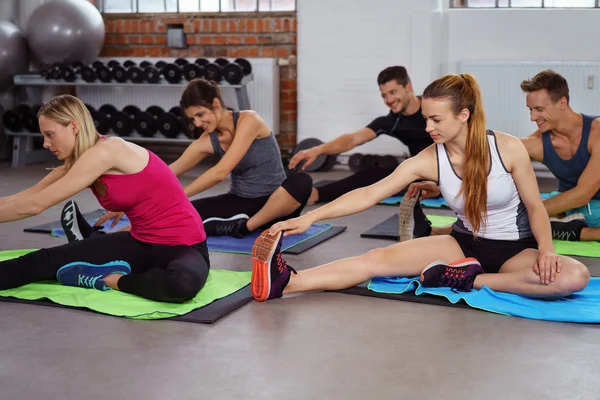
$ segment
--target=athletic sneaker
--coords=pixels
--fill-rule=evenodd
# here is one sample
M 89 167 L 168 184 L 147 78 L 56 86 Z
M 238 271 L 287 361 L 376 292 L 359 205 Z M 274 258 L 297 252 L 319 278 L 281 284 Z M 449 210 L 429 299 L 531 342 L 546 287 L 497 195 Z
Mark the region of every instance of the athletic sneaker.
M 238 214 L 228 218 L 211 217 L 203 221 L 205 231 L 208 236 L 231 236 L 239 238 L 244 236 L 240 231 L 242 227 L 248 220 L 249 216 L 245 214 Z
M 282 292 L 289 282 L 291 273 L 297 273 L 293 268 L 288 265 L 281 255 L 281 249 L 283 236 L 281 232 L 273 236 L 270 235 L 267 229 L 255 240 L 252 250 L 252 257 L 253 265 L 251 283 L 252 294 L 255 300 L 262 301 L 282 297 Z
M 421 284 L 425 287 L 449 287 L 456 291 L 471 291 L 474 281 L 477 275 L 485 273 L 479 262 L 474 258 L 465 258 L 449 264 L 442 261 L 436 261 L 428 265 L 421 274 L 420 278 Z
M 104 232 L 100 232 L 90 225 L 81 214 L 75 201 L 71 200 L 65 204 L 61 213 L 61 225 L 69 242 L 79 241 L 94 236 L 105 234 Z
M 420 196 L 420 192 L 419 190 L 415 196 L 410 198 L 405 195 L 403 197 L 399 207 L 399 241 L 402 242 L 416 238 L 429 236 L 431 233 L 431 223 L 427 218 L 422 209 L 418 200 Z
M 98 265 L 82 262 L 72 262 L 60 268 L 57 272 L 56 277 L 59 282 L 64 285 L 88 288 L 94 288 L 100 290 L 109 290 L 102 279 L 111 274 L 120 274 L 125 275 L 131 273 L 131 268 L 128 262 L 122 261 L 113 261 L 105 264 Z
M 579 241 L 582 229 L 587 226 L 585 219 L 585 215 L 581 213 L 575 213 L 562 218 L 551 217 L 550 219 L 552 231 L 552 238 L 558 240 L 575 241 Z

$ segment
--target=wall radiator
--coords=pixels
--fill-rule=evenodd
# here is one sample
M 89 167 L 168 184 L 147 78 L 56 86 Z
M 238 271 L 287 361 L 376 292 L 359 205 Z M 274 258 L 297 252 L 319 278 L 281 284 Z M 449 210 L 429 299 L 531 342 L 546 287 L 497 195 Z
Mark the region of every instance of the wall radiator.
M 600 62 L 575 62 L 533 61 L 529 62 L 499 61 L 465 61 L 460 64 L 460 71 L 472 73 L 478 81 L 482 90 L 488 128 L 508 133 L 514 136 L 521 137 L 528 136 L 537 129 L 535 123 L 530 121 L 529 111 L 526 105 L 525 94 L 520 88 L 520 84 L 523 80 L 531 78 L 537 73 L 547 69 L 551 69 L 563 75 L 569 84 L 570 94 L 570 104 L 574 111 L 592 115 L 600 115 Z
M 180 97 L 185 87 L 185 82 L 177 85 L 157 85 L 147 84 L 120 86 L 77 86 L 77 95 L 85 102 L 97 108 L 106 103 L 111 104 L 121 110 L 128 105 L 135 105 L 143 110 L 152 105 L 160 106 L 166 111 L 175 106 L 179 105 Z M 247 84 L 248 95 L 251 109 L 258 112 L 275 134 L 279 134 L 280 118 L 280 100 L 279 67 L 276 59 L 248 58 L 252 66 L 253 80 Z M 176 58 L 165 58 L 116 57 L 112 58 L 99 58 L 106 63 L 112 59 L 122 62 L 126 60 L 131 60 L 138 63 L 147 60 L 153 63 L 162 60 L 171 62 Z M 238 109 L 236 97 L 233 89 L 222 86 L 221 91 L 225 105 Z M 192 63 L 194 58 L 188 58 Z

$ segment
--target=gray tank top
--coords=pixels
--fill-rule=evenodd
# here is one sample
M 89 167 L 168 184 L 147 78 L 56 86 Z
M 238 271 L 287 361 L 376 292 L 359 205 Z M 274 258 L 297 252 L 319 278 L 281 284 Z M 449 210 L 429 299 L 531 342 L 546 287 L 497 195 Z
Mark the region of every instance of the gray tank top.
M 255 139 L 250 146 L 247 152 L 237 165 L 231 172 L 231 177 L 232 183 L 230 189 L 230 193 L 243 197 L 250 198 L 257 198 L 271 195 L 283 182 L 286 178 L 286 174 L 282 163 L 280 149 L 274 135 L 271 133 L 268 137 L 260 139 Z M 215 154 L 221 159 L 225 153 L 220 144 L 217 131 L 210 133 L 210 138 Z M 239 111 L 233 111 L 234 132 L 239 118 Z

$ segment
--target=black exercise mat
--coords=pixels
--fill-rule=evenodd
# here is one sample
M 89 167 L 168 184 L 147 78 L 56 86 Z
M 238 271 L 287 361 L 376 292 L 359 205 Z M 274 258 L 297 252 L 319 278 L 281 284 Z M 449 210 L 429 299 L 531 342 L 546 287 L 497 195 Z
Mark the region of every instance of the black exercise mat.
M 207 324 L 211 324 L 234 311 L 253 300 L 250 289 L 250 285 L 247 285 L 237 291 L 225 297 L 219 299 L 205 306 L 183 315 L 165 319 L 145 320 L 146 321 L 172 320 L 176 321 Z M 20 303 L 52 307 L 67 308 L 97 313 L 96 311 L 87 308 L 71 307 L 55 303 L 48 300 L 25 300 L 7 297 L 0 297 L 0 302 Z M 98 313 L 104 315 L 110 315 L 108 314 Z
M 370 297 L 383 298 L 387 299 L 405 301 L 417 303 L 459 308 L 474 309 L 461 301 L 455 304 L 451 302 L 446 298 L 441 296 L 427 295 L 417 295 L 413 292 L 409 292 L 401 294 L 382 293 L 373 291 L 368 289 L 365 283 L 351 288 L 334 291 L 332 292 L 336 293 L 365 296 Z
M 346 230 L 348 228 L 345 226 L 333 226 L 325 231 L 304 241 L 297 244 L 290 248 L 282 252 L 285 254 L 289 254 L 296 255 L 300 254 L 333 237 L 338 235 Z
M 399 214 L 394 214 L 394 215 L 365 232 L 359 236 L 365 238 L 388 239 L 398 241 L 399 235 Z
M 24 229 L 24 232 L 43 233 L 51 234 L 53 229 L 62 229 L 61 222 L 59 221 L 55 221 L 49 223 Z M 97 219 L 101 217 L 106 211 L 102 209 L 99 209 L 94 211 L 82 214 L 84 218 L 88 221 Z

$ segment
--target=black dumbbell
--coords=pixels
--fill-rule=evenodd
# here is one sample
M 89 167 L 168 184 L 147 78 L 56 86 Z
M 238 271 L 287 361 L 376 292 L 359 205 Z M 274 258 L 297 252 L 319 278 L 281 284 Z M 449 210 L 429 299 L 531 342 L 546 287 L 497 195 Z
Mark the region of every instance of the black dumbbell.
M 97 132 L 103 135 L 107 134 L 110 129 L 110 120 L 108 116 L 92 107 L 91 105 L 86 104 L 86 107 L 90 113 L 91 116 L 94 123 L 95 128 Z
M 159 61 L 154 65 L 147 65 L 143 67 L 143 77 L 146 82 L 151 83 L 159 83 L 163 68 L 167 63 L 163 61 Z
M 46 69 L 42 70 L 40 74 L 42 78 L 54 80 L 56 80 L 60 79 L 61 70 L 64 64 L 60 63 L 55 63 L 48 69 Z
M 381 157 L 378 155 L 373 155 L 369 154 L 364 156 L 363 162 L 366 169 L 370 169 L 379 168 L 381 167 Z
M 397 158 L 391 155 L 386 155 L 381 157 L 380 166 L 387 169 L 392 169 L 396 168 L 399 164 Z
M 112 76 L 109 67 L 100 61 L 96 61 L 90 66 L 86 66 L 82 68 L 81 73 L 82 79 L 87 82 L 93 82 L 97 79 L 104 83 L 112 82 Z
M 119 111 L 116 107 L 110 104 L 104 104 L 99 108 L 99 112 L 105 115 L 107 119 L 109 128 L 111 129 L 120 136 L 128 136 L 132 133 L 132 128 L 130 120 L 128 115 L 123 112 Z
M 223 76 L 226 81 L 231 84 L 238 84 L 242 81 L 243 77 L 248 75 L 252 72 L 252 68 L 250 63 L 247 59 L 239 58 L 230 63 L 226 64 L 223 68 Z
M 183 74 L 186 80 L 190 81 L 194 79 L 204 77 L 205 73 L 205 66 L 210 62 L 203 58 L 197 58 L 193 63 L 189 63 L 183 66 Z
M 156 132 L 156 120 L 160 114 L 164 113 L 164 111 L 161 107 L 155 106 L 151 106 L 145 111 L 141 111 L 134 116 L 134 123 L 133 121 L 134 128 L 141 136 L 146 137 L 152 137 Z
M 127 70 L 132 64 L 135 65 L 134 61 L 125 61 L 122 66 L 117 60 L 111 60 L 108 64 L 112 78 L 116 81 L 120 83 L 126 82 L 128 78 L 127 74 Z
M 324 143 L 320 140 L 315 138 L 309 138 L 303 140 L 296 145 L 293 150 L 293 156 L 303 150 L 307 150 L 320 145 Z M 327 155 L 319 155 L 311 164 L 306 167 L 305 171 L 309 172 L 313 172 L 321 169 L 325 164 L 327 160 Z M 297 166 L 298 170 L 302 170 L 305 161 L 301 161 Z
M 127 78 L 134 83 L 143 83 L 145 79 L 144 70 L 145 68 L 154 65 L 147 61 L 143 61 L 138 65 L 132 62 L 127 69 Z
M 210 81 L 219 82 L 223 79 L 223 69 L 225 65 L 229 64 L 229 61 L 223 58 L 217 58 L 213 63 L 209 63 L 204 66 L 205 72 L 205 78 Z
M 348 160 L 348 165 L 351 170 L 355 172 L 357 172 L 361 171 L 365 169 L 364 160 L 364 156 L 360 153 L 355 153 L 350 156 Z
M 157 117 L 156 124 L 158 129 L 165 137 L 169 138 L 173 138 L 177 137 L 184 127 L 182 124 L 180 107 L 173 107 L 167 113 L 163 113 Z
M 32 133 L 36 133 L 40 132 L 39 124 L 37 114 L 39 110 L 40 106 L 30 106 L 25 104 L 22 104 L 14 108 L 20 119 L 21 126 L 27 131 Z
M 60 69 L 60 78 L 68 82 L 73 82 L 77 79 L 77 75 L 80 75 L 83 68 L 84 64 L 78 61 L 71 63 L 71 65 L 63 65 Z
M 166 81 L 173 84 L 179 83 L 183 77 L 183 68 L 190 62 L 187 60 L 182 58 L 178 58 L 172 63 L 165 64 L 162 70 L 162 73 Z

